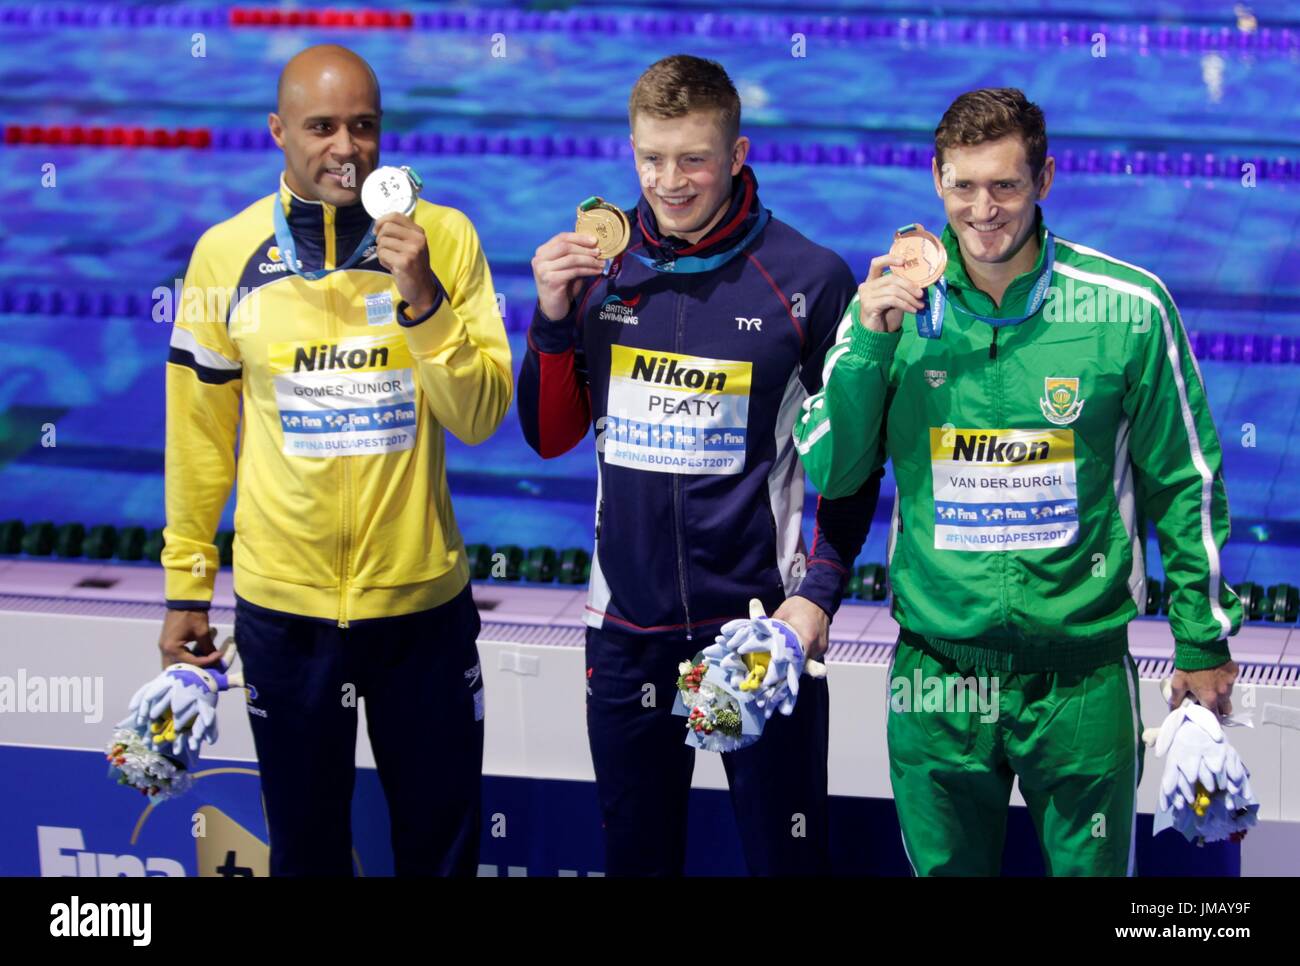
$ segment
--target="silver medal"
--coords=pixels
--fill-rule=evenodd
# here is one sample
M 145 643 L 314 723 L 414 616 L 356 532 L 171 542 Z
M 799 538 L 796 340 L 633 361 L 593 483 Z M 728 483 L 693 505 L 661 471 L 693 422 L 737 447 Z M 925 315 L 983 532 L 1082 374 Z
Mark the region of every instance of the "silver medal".
M 392 213 L 399 213 L 409 216 L 414 212 L 422 185 L 421 179 L 409 166 L 384 166 L 376 169 L 366 178 L 361 191 L 361 201 L 366 212 L 375 220 Z

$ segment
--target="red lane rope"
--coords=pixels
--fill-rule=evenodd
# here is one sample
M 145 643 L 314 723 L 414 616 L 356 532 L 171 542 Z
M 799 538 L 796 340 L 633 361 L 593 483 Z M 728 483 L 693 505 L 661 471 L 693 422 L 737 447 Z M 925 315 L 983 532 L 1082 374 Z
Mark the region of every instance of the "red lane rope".
M 213 142 L 209 129 L 174 129 L 114 126 L 54 125 L 23 125 L 11 124 L 4 127 L 4 143 L 8 145 L 40 144 L 64 146 L 141 147 L 170 148 L 209 148 Z
M 406 29 L 413 27 L 414 19 L 412 13 L 401 11 L 358 9 L 354 10 L 286 10 L 275 8 L 235 7 L 230 9 L 229 23 L 233 26 L 308 26 L 350 28 Z

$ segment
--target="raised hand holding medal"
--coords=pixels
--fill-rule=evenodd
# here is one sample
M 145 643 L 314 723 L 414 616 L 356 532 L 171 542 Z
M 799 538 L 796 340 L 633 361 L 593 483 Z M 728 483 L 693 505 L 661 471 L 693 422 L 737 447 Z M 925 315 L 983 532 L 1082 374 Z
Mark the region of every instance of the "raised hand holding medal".
M 427 240 L 423 229 L 410 217 L 416 209 L 423 182 L 411 168 L 384 166 L 373 171 L 362 185 L 361 200 L 366 211 L 375 221 L 376 254 L 381 264 L 391 272 L 401 298 L 408 303 L 407 315 L 418 319 L 433 307 L 437 291 L 437 282 L 431 270 Z
M 924 288 L 938 281 L 942 276 L 947 264 L 947 253 L 939 238 L 927 231 L 918 223 L 899 229 L 895 235 L 889 254 L 902 256 L 903 264 L 892 266 L 891 271 L 904 277 Z
M 362 185 L 361 200 L 364 209 L 375 221 L 346 259 L 340 252 L 337 264 L 330 268 L 303 270 L 297 254 L 297 243 L 289 227 L 284 207 L 276 204 L 272 209 L 274 233 L 283 263 L 292 272 L 310 281 L 317 281 L 333 272 L 349 269 L 369 257 L 366 253 L 377 240 L 379 232 L 379 221 L 386 216 L 399 214 L 414 228 L 414 222 L 409 222 L 409 215 L 414 212 L 422 184 L 417 174 L 408 167 L 381 167 L 371 172 Z M 356 182 L 344 181 L 348 187 L 354 187 Z M 382 257 L 380 261 L 387 266 Z
M 941 278 L 947 262 L 946 250 L 935 236 L 916 223 L 897 231 L 889 252 L 872 259 L 867 278 L 859 287 L 858 294 L 861 325 L 870 330 L 883 333 L 896 332 L 901 328 L 903 313 L 920 313 L 926 308 L 925 287 Z
M 575 298 L 585 279 L 603 274 L 608 268 L 609 260 L 617 257 L 626 249 L 631 233 L 630 223 L 622 210 L 594 195 L 578 205 L 575 231 L 558 233 L 537 249 L 531 262 L 538 296 L 538 307 L 543 317 L 558 322 L 570 313 Z
M 581 234 L 588 234 L 596 237 L 598 250 L 601 258 L 607 260 L 614 258 L 625 250 L 631 235 L 630 224 L 626 215 L 622 210 L 597 196 L 592 196 L 578 206 L 575 231 Z

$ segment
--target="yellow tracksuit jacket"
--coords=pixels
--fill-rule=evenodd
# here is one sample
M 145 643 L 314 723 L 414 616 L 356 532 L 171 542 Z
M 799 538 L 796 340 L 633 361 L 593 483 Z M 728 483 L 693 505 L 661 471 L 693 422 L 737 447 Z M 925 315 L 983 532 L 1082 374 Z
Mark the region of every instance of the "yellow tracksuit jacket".
M 431 314 L 411 325 L 391 275 L 368 248 L 356 265 L 311 282 L 287 270 L 275 243 L 272 205 L 283 205 L 303 269 L 334 268 L 353 252 L 371 221 L 359 205 L 340 208 L 294 196 L 281 179 L 280 193 L 263 198 L 201 236 L 176 300 L 167 378 L 165 574 L 168 606 L 202 608 L 211 600 L 219 560 L 213 538 L 233 481 L 238 483 L 235 519 L 234 590 L 242 599 L 275 610 L 347 623 L 426 610 L 448 601 L 467 584 L 469 573 L 446 482 L 444 428 L 471 445 L 489 438 L 506 414 L 512 392 L 511 357 L 487 263 L 471 221 L 458 210 L 421 200 L 412 217 L 427 235 L 432 269 L 443 290 Z

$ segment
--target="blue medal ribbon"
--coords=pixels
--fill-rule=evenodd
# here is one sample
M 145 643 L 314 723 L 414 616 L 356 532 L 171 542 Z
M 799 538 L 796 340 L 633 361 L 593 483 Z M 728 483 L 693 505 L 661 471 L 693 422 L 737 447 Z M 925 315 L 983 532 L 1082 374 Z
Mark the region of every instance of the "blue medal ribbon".
M 282 260 L 291 271 L 307 280 L 317 280 L 335 271 L 347 270 L 360 261 L 363 253 L 375 240 L 373 220 L 351 256 L 342 264 L 333 269 L 322 269 L 310 271 L 302 271 L 299 267 L 296 252 L 296 242 L 289 227 L 281 199 L 277 197 L 273 206 L 275 236 Z
M 943 277 L 930 287 L 931 296 L 927 301 L 926 307 L 916 314 L 918 334 L 924 338 L 936 339 L 941 337 L 945 305 L 950 300 L 954 309 L 965 315 L 998 328 L 1020 324 L 1036 314 L 1043 305 L 1053 272 L 1055 251 L 1053 234 L 1047 230 L 1044 242 L 1045 254 L 1043 267 L 1031 291 L 1026 307 L 1028 311 L 1019 317 L 1000 318 L 982 315 L 972 311 L 955 298 L 948 299 L 947 290 L 947 280 Z

